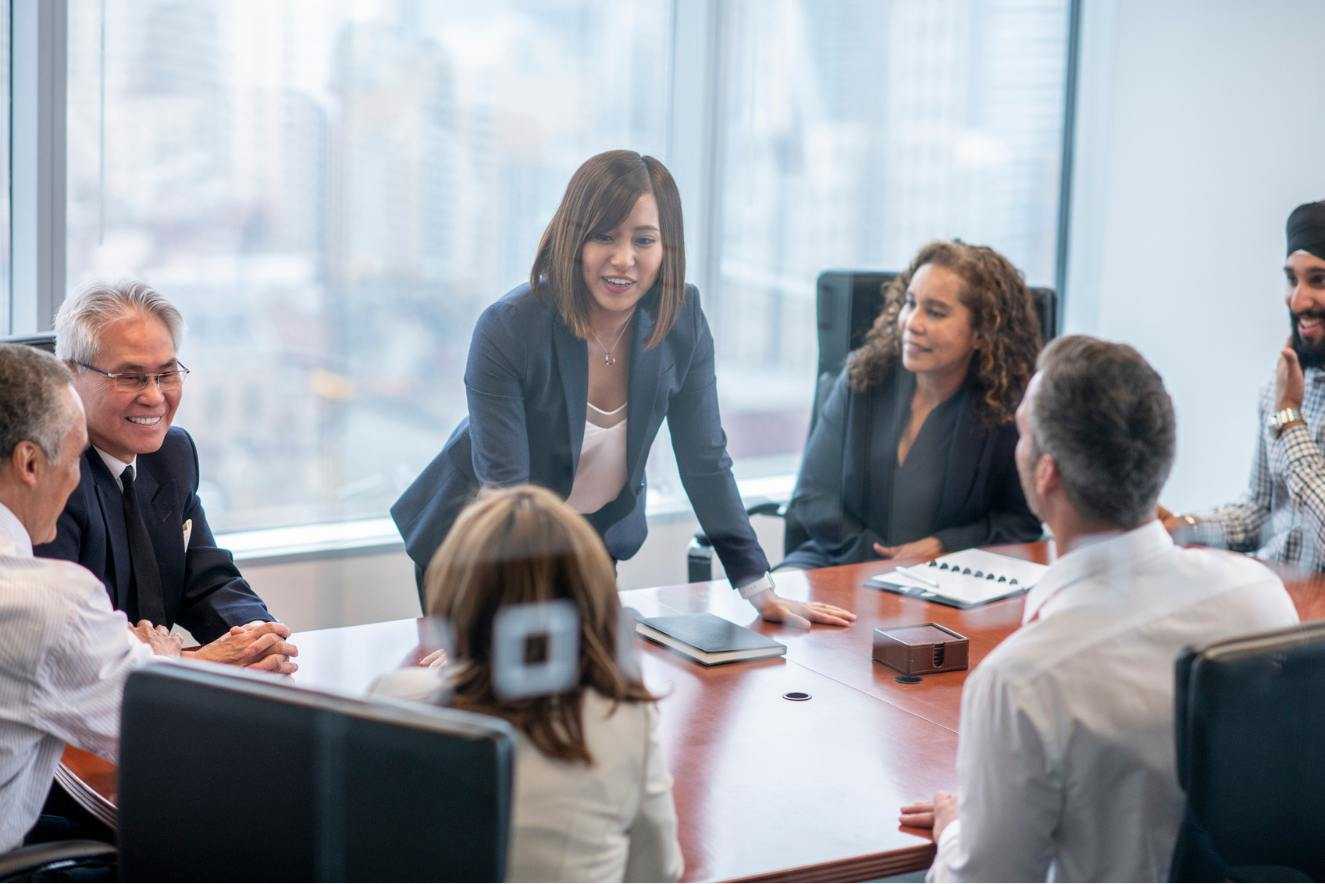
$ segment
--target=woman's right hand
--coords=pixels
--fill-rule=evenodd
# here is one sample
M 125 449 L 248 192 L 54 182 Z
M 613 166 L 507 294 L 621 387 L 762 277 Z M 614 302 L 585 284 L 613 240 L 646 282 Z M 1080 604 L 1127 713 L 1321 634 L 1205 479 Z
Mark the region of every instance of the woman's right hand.
M 848 610 L 830 604 L 819 602 L 803 602 L 780 597 L 771 589 L 751 599 L 763 619 L 770 622 L 777 622 L 801 628 L 808 629 L 814 623 L 837 626 L 850 626 L 857 616 Z

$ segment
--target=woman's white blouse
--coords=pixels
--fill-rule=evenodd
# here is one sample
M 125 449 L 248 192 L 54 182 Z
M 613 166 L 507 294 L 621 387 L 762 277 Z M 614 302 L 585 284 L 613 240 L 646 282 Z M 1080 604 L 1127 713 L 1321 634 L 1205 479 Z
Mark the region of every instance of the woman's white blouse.
M 672 792 L 672 780 L 662 750 L 657 709 L 650 703 L 614 703 L 591 689 L 584 692 L 582 710 L 585 741 L 595 763 L 591 767 L 546 757 L 522 734 L 517 734 L 512 821 L 507 874 L 508 881 L 676 881 L 683 871 Z M 444 675 L 430 669 L 405 669 L 380 677 L 369 692 L 406 700 L 436 702 Z
M 626 403 L 611 412 L 603 411 L 587 402 L 588 409 L 599 416 L 600 421 L 606 423 L 619 416 L 617 423 L 605 427 L 586 420 L 582 446 L 571 492 L 566 502 L 580 514 L 589 514 L 597 511 L 617 497 L 626 481 Z

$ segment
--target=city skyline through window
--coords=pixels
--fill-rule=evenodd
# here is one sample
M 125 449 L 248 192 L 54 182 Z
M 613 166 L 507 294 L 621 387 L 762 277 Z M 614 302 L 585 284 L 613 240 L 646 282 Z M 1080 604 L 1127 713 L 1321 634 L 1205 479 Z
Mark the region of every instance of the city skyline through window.
M 671 131 L 674 102 L 704 102 L 702 95 L 671 95 L 675 10 L 667 0 L 501 0 L 478 7 L 411 0 L 237 3 L 212 0 L 69 0 L 67 275 L 70 288 L 89 278 L 140 276 L 180 305 L 189 327 L 181 355 L 193 370 L 177 420 L 199 443 L 207 507 L 215 529 L 227 531 L 381 517 L 465 415 L 463 369 L 474 321 L 482 309 L 526 278 L 539 237 L 574 169 L 594 152 L 623 146 L 669 161 L 668 146 L 695 133 Z M 826 267 L 898 268 L 929 238 L 956 236 L 1002 249 L 1040 285 L 1053 279 L 1066 46 L 1066 1 L 950 0 L 926 4 L 736 0 L 722 5 L 713 144 L 715 212 L 686 216 L 687 232 L 716 253 L 715 278 L 701 296 L 715 336 L 722 410 L 738 477 L 793 471 L 803 447 L 815 365 L 814 278 Z M 682 495 L 665 430 L 648 464 L 652 493 Z

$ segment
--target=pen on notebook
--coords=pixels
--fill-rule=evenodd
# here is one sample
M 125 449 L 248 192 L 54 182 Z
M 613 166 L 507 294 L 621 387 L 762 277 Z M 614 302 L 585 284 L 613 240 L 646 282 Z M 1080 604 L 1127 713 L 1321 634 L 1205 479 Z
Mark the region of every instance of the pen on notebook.
M 928 576 L 908 567 L 898 566 L 894 570 L 898 573 L 924 585 L 937 589 L 940 586 L 936 580 Z

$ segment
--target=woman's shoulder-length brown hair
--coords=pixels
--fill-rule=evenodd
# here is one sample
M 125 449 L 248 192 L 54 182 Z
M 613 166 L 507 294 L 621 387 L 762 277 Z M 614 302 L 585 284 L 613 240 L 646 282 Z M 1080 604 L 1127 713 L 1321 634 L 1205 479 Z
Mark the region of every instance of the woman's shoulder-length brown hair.
M 584 519 L 551 491 L 531 484 L 485 491 L 461 513 L 425 574 L 426 614 L 446 620 L 454 634 L 453 693 L 452 706 L 502 717 L 522 732 L 547 757 L 593 764 L 583 729 L 582 702 L 585 690 L 593 689 L 614 703 L 656 701 L 637 675 L 624 671 L 619 661 L 629 650 L 620 647 L 622 615 L 613 564 L 596 532 Z M 565 599 L 574 605 L 579 619 L 579 655 L 576 685 L 562 694 L 515 699 L 500 697 L 494 687 L 492 630 L 498 610 L 513 605 L 545 603 Z
M 652 349 L 662 342 L 674 325 L 685 298 L 685 255 L 683 223 L 680 196 L 672 176 L 658 159 L 625 150 L 615 150 L 597 154 L 583 163 L 572 176 L 560 204 L 544 232 L 530 274 L 531 289 L 555 308 L 564 322 L 579 338 L 588 339 L 590 295 L 584 281 L 581 266 L 581 249 L 592 235 L 613 230 L 629 215 L 640 196 L 652 193 L 657 204 L 664 257 L 657 281 L 645 299 L 656 299 L 657 312 L 654 329 L 645 346 Z
M 954 241 L 933 241 L 922 248 L 905 270 L 882 288 L 884 305 L 860 347 L 851 353 L 847 366 L 849 387 L 864 392 L 884 380 L 899 359 L 901 336 L 898 321 L 912 278 L 920 268 L 928 264 L 951 270 L 964 281 L 959 298 L 970 311 L 977 349 L 969 370 L 966 386 L 976 394 L 975 410 L 987 425 L 997 426 L 1011 422 L 1031 376 L 1042 344 L 1035 303 L 1020 271 L 1000 253 L 991 248 Z

